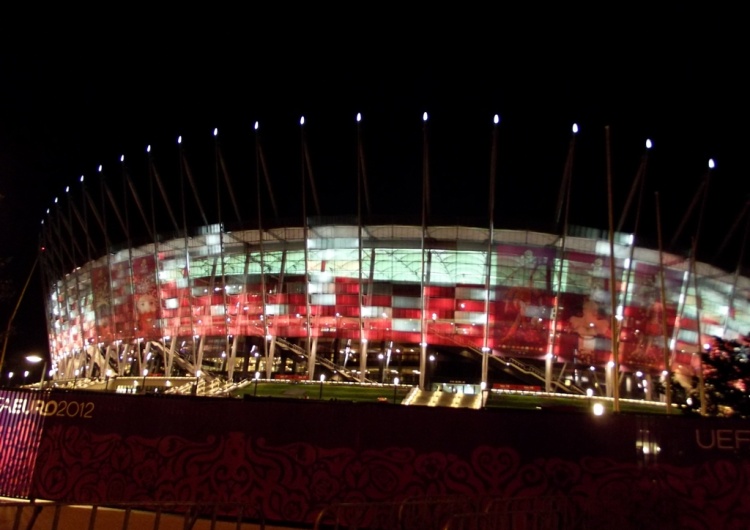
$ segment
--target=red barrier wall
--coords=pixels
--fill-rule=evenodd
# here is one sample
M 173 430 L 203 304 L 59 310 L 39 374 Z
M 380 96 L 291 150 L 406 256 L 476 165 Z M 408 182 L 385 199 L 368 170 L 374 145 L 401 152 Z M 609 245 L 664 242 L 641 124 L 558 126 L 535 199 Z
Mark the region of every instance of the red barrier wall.
M 663 520 L 682 528 L 743 528 L 750 515 L 750 464 L 750 427 L 746 422 L 682 417 L 646 416 L 621 414 L 598 417 L 573 412 L 476 410 L 280 399 L 241 400 L 160 396 L 145 396 L 55 391 L 21 414 L 5 407 L 0 412 L 0 424 L 13 415 L 41 419 L 41 437 L 28 496 L 85 503 L 96 502 L 163 500 L 244 502 L 262 511 L 267 520 L 309 525 L 320 508 L 335 502 L 396 500 L 411 495 L 515 496 L 563 494 L 589 512 L 592 525 L 625 520 L 635 525 Z M 3 483 L 19 469 L 2 467 Z M 7 427 L 3 427 L 2 455 L 7 451 Z

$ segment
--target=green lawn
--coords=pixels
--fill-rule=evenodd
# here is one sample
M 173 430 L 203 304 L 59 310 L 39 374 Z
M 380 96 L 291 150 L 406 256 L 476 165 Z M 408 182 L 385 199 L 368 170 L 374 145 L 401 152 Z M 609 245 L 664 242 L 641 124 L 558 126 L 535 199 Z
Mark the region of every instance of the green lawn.
M 382 401 L 392 403 L 394 399 L 394 386 L 364 385 L 345 383 L 322 383 L 314 382 L 260 381 L 256 384 L 251 383 L 233 392 L 233 397 L 251 396 L 285 398 L 289 399 L 334 400 L 354 402 L 375 402 Z M 491 393 L 486 401 L 486 408 L 495 409 L 564 410 L 589 412 L 596 401 L 604 405 L 605 410 L 612 410 L 612 400 L 608 400 L 559 395 L 554 396 L 544 395 L 501 393 Z M 658 414 L 666 414 L 666 407 L 632 400 L 620 400 L 620 411 L 625 412 Z M 400 403 L 412 389 L 408 386 L 398 386 L 396 390 L 396 402 Z M 672 414 L 681 414 L 679 407 L 673 407 Z

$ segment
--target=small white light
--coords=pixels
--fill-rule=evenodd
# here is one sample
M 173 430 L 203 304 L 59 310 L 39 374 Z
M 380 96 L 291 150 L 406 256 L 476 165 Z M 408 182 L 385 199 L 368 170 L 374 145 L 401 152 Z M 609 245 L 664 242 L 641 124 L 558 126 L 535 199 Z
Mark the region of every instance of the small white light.
M 151 152 L 151 145 L 149 145 L 151 144 L 147 145 L 146 152 L 149 153 Z
M 69 186 L 66 186 L 65 191 L 67 193 L 69 193 L 69 188 L 70 190 Z
M 82 174 L 79 180 L 81 182 L 85 181 L 84 180 L 84 176 Z
M 124 162 L 124 155 L 121 155 L 120 160 L 120 162 Z
M 102 172 L 103 167 L 102 167 L 101 163 L 98 167 L 98 172 Z
M 49 215 L 50 211 L 49 207 L 46 211 L 47 215 L 48 213 Z
M 600 403 L 595 403 L 592 408 L 592 411 L 595 416 L 602 416 L 604 413 L 604 406 Z
M 651 149 L 653 145 L 651 140 L 649 139 L 647 139 L 646 142 L 646 147 L 647 149 Z
M 579 130 L 577 123 L 574 123 L 572 127 L 572 130 L 573 134 L 577 134 Z
M 715 167 L 715 162 L 713 158 L 709 159 L 708 164 L 709 169 L 714 169 Z
M 500 120 L 500 118 L 498 114 L 495 114 L 493 120 L 494 124 L 499 124 Z
M 57 204 L 58 200 L 57 196 L 56 198 L 55 196 L 54 203 Z
M 356 117 L 356 121 L 359 122 L 361 122 L 361 117 L 362 119 L 361 113 L 357 113 Z
M 216 137 L 218 136 L 218 128 L 214 128 L 213 132 L 213 136 Z
M 259 122 L 257 121 L 255 121 L 254 126 L 254 130 L 258 131 L 257 130 L 259 129 Z
M 300 121 L 300 125 L 303 126 L 305 122 L 305 120 L 304 116 L 301 116 Z
M 423 122 L 426 122 L 428 119 L 428 114 L 429 113 L 425 112 L 423 114 Z
M 326 378 L 325 374 L 321 374 L 320 377 L 321 384 L 323 382 L 324 382 Z

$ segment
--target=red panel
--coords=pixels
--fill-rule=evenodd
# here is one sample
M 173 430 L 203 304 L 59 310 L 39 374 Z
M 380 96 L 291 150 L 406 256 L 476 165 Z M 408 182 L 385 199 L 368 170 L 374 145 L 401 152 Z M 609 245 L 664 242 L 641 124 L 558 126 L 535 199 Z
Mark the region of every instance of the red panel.
M 469 300 L 455 300 L 455 311 L 480 312 L 485 312 L 485 301 Z
M 426 307 L 428 311 L 443 310 L 450 310 L 452 311 L 455 305 L 455 300 L 452 298 L 427 298 L 426 301 Z
M 392 308 L 392 318 L 413 319 L 419 319 L 421 312 L 419 309 L 396 308 Z
M 455 294 L 455 288 L 451 286 L 433 286 L 429 285 L 425 287 L 425 296 L 433 298 L 454 298 Z

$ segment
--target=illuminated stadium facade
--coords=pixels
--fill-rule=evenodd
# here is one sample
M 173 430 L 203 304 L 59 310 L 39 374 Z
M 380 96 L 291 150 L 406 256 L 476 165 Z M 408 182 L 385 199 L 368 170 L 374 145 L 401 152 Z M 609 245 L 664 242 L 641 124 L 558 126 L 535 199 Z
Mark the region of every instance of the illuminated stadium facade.
M 262 243 L 257 229 L 222 234 L 217 226 L 187 240 L 181 238 L 124 250 L 92 261 L 50 284 L 48 307 L 51 350 L 57 378 L 70 378 L 76 371 L 94 376 L 109 369 L 120 375 L 150 373 L 222 374 L 228 377 L 261 369 L 268 378 L 291 373 L 317 378 L 315 364 L 325 362 L 321 369 L 351 370 L 352 378 L 373 380 L 384 377 L 373 366 L 381 354 L 387 358 L 386 382 L 390 382 L 400 356 L 413 351 L 423 374 L 430 354 L 458 349 L 474 352 L 479 364 L 484 351 L 493 357 L 546 360 L 554 381 L 564 367 L 607 369 L 612 360 L 609 243 L 602 239 L 567 237 L 563 253 L 557 235 L 528 232 L 495 230 L 490 244 L 488 229 L 461 227 L 428 227 L 424 236 L 420 226 L 374 226 L 334 225 L 308 228 L 294 227 L 264 231 Z M 619 361 L 623 371 L 658 375 L 665 369 L 664 332 L 660 319 L 666 306 L 669 353 L 675 364 L 690 365 L 692 352 L 697 352 L 699 323 L 702 336 L 737 336 L 750 327 L 750 308 L 747 303 L 750 282 L 699 263 L 697 283 L 691 281 L 688 260 L 665 254 L 664 276 L 666 304 L 661 303 L 658 251 L 629 247 L 625 236 L 615 246 L 615 285 L 620 328 Z M 282 364 L 277 341 L 300 345 L 307 355 L 308 363 Z
M 48 218 L 42 237 L 52 374 L 57 381 L 81 377 L 177 375 L 232 381 L 257 377 L 395 383 L 474 392 L 481 388 L 530 387 L 545 390 L 613 395 L 613 373 L 618 372 L 624 394 L 657 400 L 656 383 L 669 370 L 689 377 L 698 371 L 700 345 L 711 337 L 738 338 L 750 328 L 750 279 L 681 256 L 635 246 L 631 234 L 565 229 L 563 234 L 494 229 L 491 213 L 489 227 L 428 225 L 423 197 L 422 224 L 363 224 L 362 214 L 336 223 L 308 216 L 303 190 L 303 223 L 261 230 L 260 175 L 258 181 L 258 218 L 256 227 L 228 230 L 223 222 L 190 230 L 176 222 L 157 172 L 150 164 L 149 173 L 157 183 L 175 228 L 173 237 L 157 237 L 152 183 L 151 216 L 144 210 L 126 173 L 124 177 L 151 237 L 150 243 L 117 249 L 109 244 L 108 225 L 116 217 L 127 235 L 129 223 L 107 190 L 110 203 L 98 208 L 86 190 L 81 206 L 58 207 Z M 93 229 L 98 224 L 107 248 L 93 258 Z M 188 165 L 181 159 L 183 179 L 192 179 Z M 81 238 L 74 237 L 75 225 L 83 229 Z M 107 208 L 116 213 L 103 219 Z

